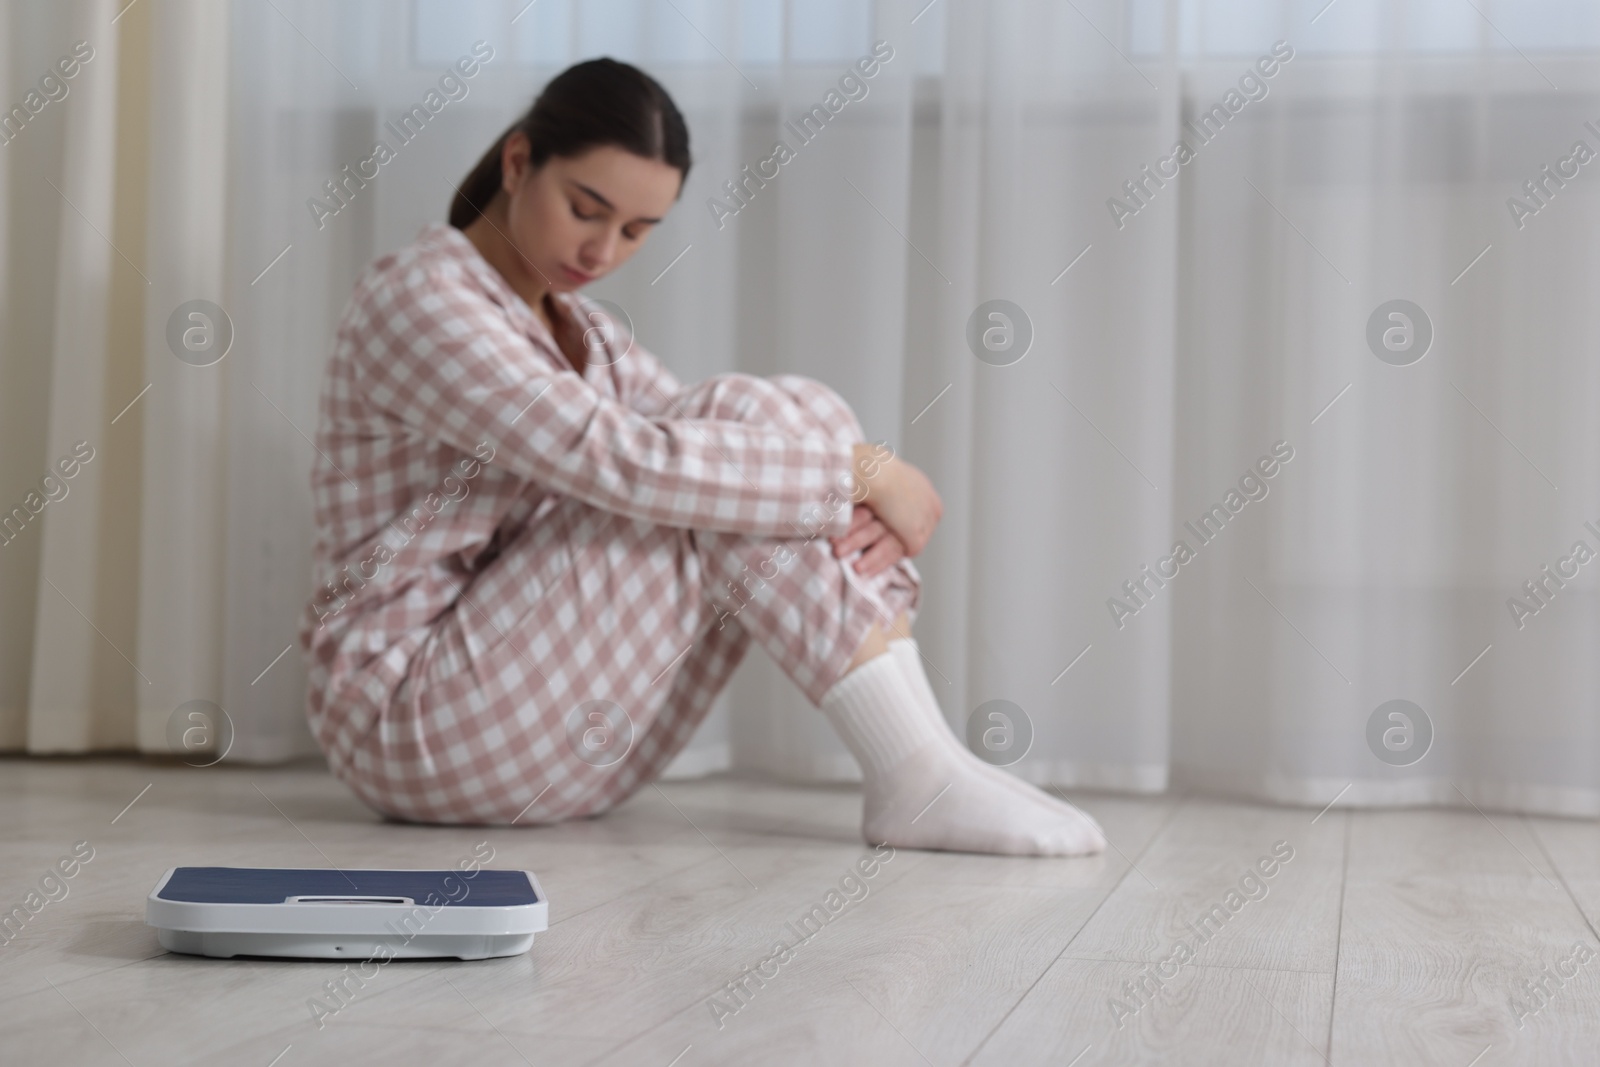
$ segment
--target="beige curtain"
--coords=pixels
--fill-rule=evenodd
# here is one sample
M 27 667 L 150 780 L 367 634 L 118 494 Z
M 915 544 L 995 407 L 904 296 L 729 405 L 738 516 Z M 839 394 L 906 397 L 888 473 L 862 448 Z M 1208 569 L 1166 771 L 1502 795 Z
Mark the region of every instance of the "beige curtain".
M 229 6 L 200 0 L 87 0 L 70 4 L 6 3 L 0 10 L 0 77 L 6 106 L 23 105 L 0 152 L 0 316 L 5 344 L 0 379 L 0 749 L 48 753 L 125 749 L 169 753 L 169 721 L 195 707 L 208 708 L 207 734 L 188 733 L 189 745 L 215 743 L 237 730 L 231 757 L 272 759 L 312 750 L 307 736 L 282 714 L 264 731 L 255 728 L 251 699 L 270 688 L 278 702 L 295 706 L 302 677 L 292 654 L 257 681 L 240 654 L 237 672 L 225 671 L 239 638 L 227 628 L 226 527 L 230 495 L 249 491 L 226 480 L 229 379 L 241 373 L 235 353 L 205 367 L 177 358 L 168 341 L 168 321 L 178 307 L 197 298 L 226 306 Z M 55 65 L 66 56 L 83 57 L 69 78 Z

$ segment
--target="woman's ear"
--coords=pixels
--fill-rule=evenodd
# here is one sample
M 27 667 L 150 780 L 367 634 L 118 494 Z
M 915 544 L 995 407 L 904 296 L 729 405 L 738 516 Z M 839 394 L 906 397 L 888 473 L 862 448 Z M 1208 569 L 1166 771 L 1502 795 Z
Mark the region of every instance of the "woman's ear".
M 519 130 L 515 130 L 507 136 L 502 152 L 502 188 L 509 196 L 514 194 L 525 180 L 531 146 L 526 134 Z

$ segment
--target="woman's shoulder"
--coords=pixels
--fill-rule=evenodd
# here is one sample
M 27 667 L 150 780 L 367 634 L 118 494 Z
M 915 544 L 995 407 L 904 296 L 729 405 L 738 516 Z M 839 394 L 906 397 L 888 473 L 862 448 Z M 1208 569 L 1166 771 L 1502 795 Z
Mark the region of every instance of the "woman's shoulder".
M 446 223 L 431 222 L 424 225 L 412 241 L 372 260 L 357 280 L 354 293 L 358 298 L 370 299 L 376 294 L 399 288 L 412 288 L 425 282 L 440 285 L 470 285 L 473 281 L 465 252 L 472 250 L 470 242 L 462 232 Z
M 373 260 L 358 277 L 339 327 L 360 330 L 371 326 L 374 319 L 404 319 L 490 315 L 498 320 L 505 314 L 491 286 L 479 273 L 481 259 L 465 234 L 447 223 L 431 222 L 423 226 L 414 240 Z

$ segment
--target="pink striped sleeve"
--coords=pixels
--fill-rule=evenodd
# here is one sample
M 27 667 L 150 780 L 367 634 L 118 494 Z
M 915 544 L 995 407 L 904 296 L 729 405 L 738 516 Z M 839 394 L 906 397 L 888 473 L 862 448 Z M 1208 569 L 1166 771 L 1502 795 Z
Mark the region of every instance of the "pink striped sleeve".
M 379 279 L 360 297 L 365 309 L 347 327 L 357 333 L 357 366 L 367 399 L 378 409 L 422 435 L 471 454 L 486 439 L 495 450 L 493 463 L 542 486 L 611 512 L 661 525 L 771 536 L 797 536 L 827 498 L 850 495 L 852 448 L 821 435 L 794 436 L 731 420 L 647 416 L 598 392 L 569 368 L 559 368 L 509 323 L 502 309 L 464 280 L 458 268 L 446 264 L 411 267 Z

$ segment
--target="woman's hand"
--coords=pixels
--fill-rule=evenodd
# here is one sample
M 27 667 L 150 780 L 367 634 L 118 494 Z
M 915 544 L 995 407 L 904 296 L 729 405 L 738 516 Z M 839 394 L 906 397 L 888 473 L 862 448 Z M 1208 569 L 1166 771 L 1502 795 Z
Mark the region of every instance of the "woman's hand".
M 854 467 L 859 486 L 865 492 L 854 500 L 857 505 L 867 505 L 879 521 L 900 541 L 907 556 L 916 556 L 924 549 L 942 515 L 942 502 L 926 475 L 914 466 L 873 444 L 861 443 L 855 446 Z
M 860 549 L 865 550 L 862 556 L 853 565 L 855 570 L 864 576 L 871 576 L 893 565 L 906 556 L 905 546 L 877 517 L 868 505 L 858 504 L 853 507 L 850 527 L 845 535 L 831 539 L 835 556 L 844 557 Z

